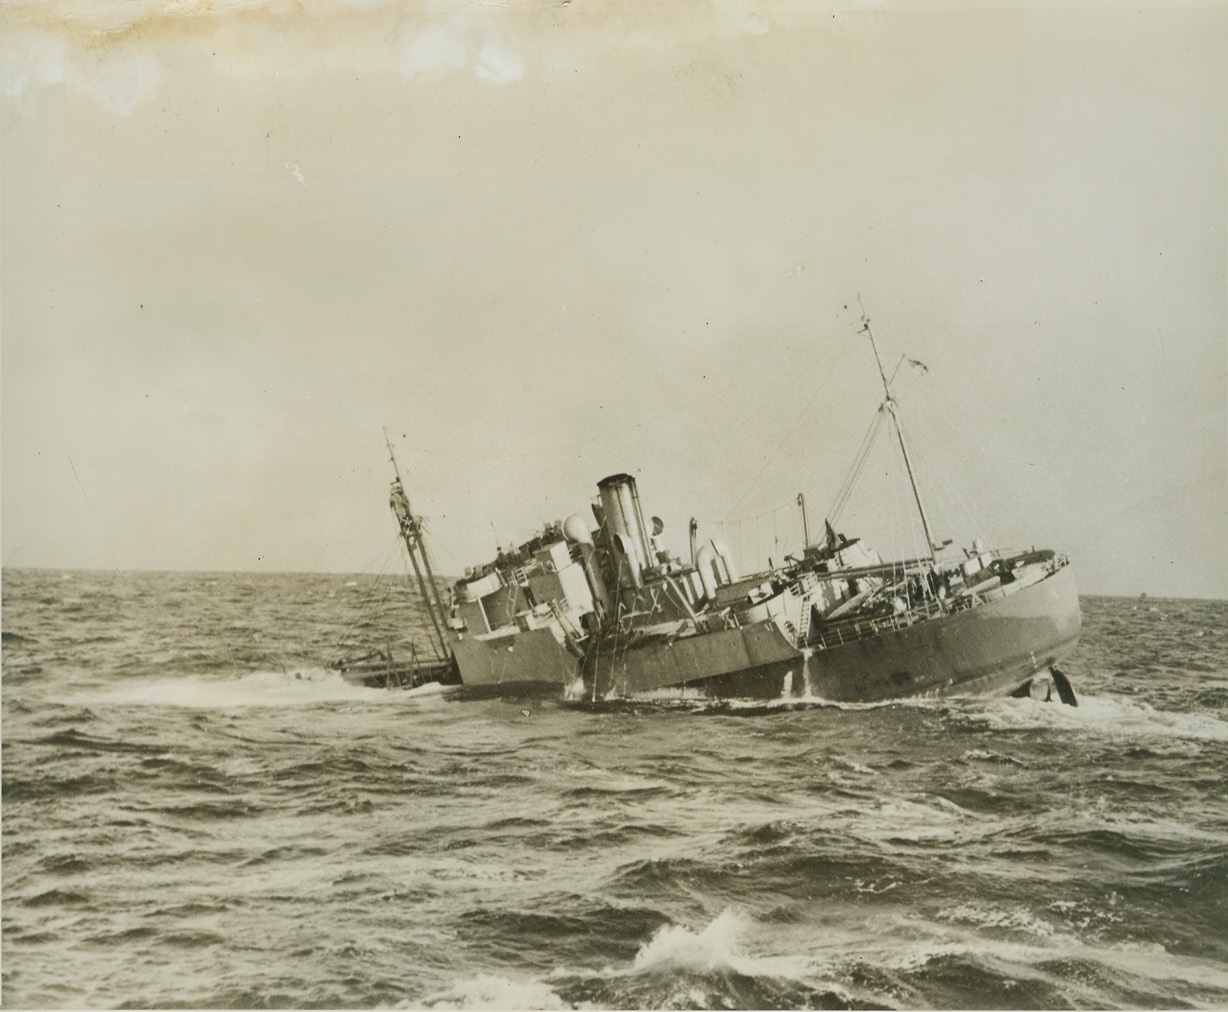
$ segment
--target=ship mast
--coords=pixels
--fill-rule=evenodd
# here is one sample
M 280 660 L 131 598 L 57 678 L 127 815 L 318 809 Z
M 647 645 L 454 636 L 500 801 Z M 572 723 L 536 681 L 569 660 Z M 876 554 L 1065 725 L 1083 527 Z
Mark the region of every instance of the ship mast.
M 387 430 L 383 432 L 395 475 L 395 479 L 391 493 L 390 504 L 397 519 L 401 535 L 405 545 L 436 636 L 436 644 L 441 659 L 447 658 L 450 652 L 443 628 L 446 624 L 447 612 L 439 596 L 438 587 L 422 535 L 423 524 L 422 519 L 414 515 L 404 490 L 401 477 Z
M 862 329 L 869 337 L 885 392 L 883 407 L 889 414 L 892 420 L 903 457 L 907 474 L 927 543 L 927 553 L 934 567 L 937 568 L 936 544 L 918 487 L 903 432 L 897 404 L 888 381 L 870 325 L 869 318 L 862 303 Z

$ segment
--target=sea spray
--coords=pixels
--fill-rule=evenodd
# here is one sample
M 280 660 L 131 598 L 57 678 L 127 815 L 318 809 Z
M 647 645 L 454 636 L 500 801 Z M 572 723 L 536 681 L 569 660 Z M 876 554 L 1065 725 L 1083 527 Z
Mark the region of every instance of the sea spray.
M 426 996 L 418 1002 L 400 1004 L 402 1008 L 517 1010 L 521 1009 L 548 1010 L 573 1008 L 545 984 L 534 981 L 516 980 L 493 974 L 478 974 L 454 982 L 447 990 Z
M 738 957 L 737 944 L 743 925 L 742 919 L 731 909 L 727 908 L 697 934 L 681 925 L 667 925 L 660 928 L 651 940 L 643 946 L 636 956 L 632 968 L 632 972 L 660 969 L 682 969 L 708 972 L 717 969 L 733 968 Z

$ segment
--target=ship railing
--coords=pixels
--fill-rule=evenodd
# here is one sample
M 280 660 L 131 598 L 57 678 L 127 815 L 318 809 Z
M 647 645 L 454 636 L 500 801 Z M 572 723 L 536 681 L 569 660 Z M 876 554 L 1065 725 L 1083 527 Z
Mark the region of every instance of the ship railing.
M 508 576 L 508 581 L 513 584 L 518 585 L 523 585 L 528 582 L 528 577 L 542 569 L 535 559 L 526 565 L 513 569 Z
M 941 615 L 976 608 L 986 603 L 986 597 L 972 588 L 967 588 L 961 593 L 948 595 L 941 602 L 927 595 L 919 600 L 914 599 L 903 612 L 871 617 L 849 617 L 839 619 L 809 634 L 800 628 L 797 642 L 799 647 L 806 646 L 823 649 L 872 637 Z M 1046 574 L 1051 575 L 1069 564 L 1069 558 L 1064 554 L 1056 554 L 1046 563 Z M 806 625 L 804 614 L 802 624 Z M 997 558 L 1002 553 L 994 553 Z
M 807 645 L 824 649 L 877 636 L 913 625 L 917 622 L 944 614 L 942 606 L 931 597 L 913 604 L 903 612 L 870 617 L 853 617 L 842 620 L 818 632 Z

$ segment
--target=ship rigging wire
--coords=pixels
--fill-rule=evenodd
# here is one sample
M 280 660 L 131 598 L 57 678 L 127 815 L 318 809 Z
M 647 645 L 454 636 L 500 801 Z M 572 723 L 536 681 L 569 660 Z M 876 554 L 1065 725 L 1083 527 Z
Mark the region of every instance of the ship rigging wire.
M 608 429 L 586 438 L 529 449 L 505 450 L 468 450 L 449 445 L 446 451 L 448 457 L 459 456 L 480 459 L 506 459 L 510 457 L 526 458 L 560 454 L 581 447 L 612 440 L 616 437 L 681 416 L 693 414 L 696 408 L 712 402 L 714 398 L 739 388 L 744 389 L 767 377 L 779 376 L 781 371 L 778 362 L 770 362 L 762 369 L 748 376 L 740 375 L 726 382 L 703 387 L 695 396 L 679 400 L 674 407 L 617 429 Z M 822 392 L 823 382 L 828 376 L 840 373 L 839 369 L 820 362 L 818 371 L 823 380 L 773 453 L 769 455 L 760 473 L 772 460 L 781 447 L 785 445 Z M 405 442 L 406 449 L 428 456 L 441 455 L 444 451 Z M 847 347 L 836 346 L 833 353 L 840 354 L 840 363 L 847 355 Z M 796 359 L 797 354 L 786 348 L 780 353 L 787 358 Z
M 884 411 L 880 408 L 873 417 L 846 477 L 827 515 L 828 519 L 834 523 L 843 511 L 852 492 L 865 466 L 883 421 Z
M 953 526 L 970 531 L 973 536 L 987 542 L 997 539 L 986 537 L 986 529 L 982 519 L 987 514 L 979 502 L 972 500 L 961 491 L 961 483 L 955 480 L 951 472 L 941 459 L 922 454 L 921 461 L 929 473 L 933 474 L 935 479 L 929 486 L 937 491 L 937 503 L 940 511 L 960 519 Z M 971 488 L 972 482 L 963 482 L 965 486 Z M 913 452 L 915 459 L 917 455 L 914 447 Z
M 119 569 L 118 563 L 95 510 L 75 467 L 70 455 L 68 459 L 70 467 L 84 498 L 114 568 Z
M 405 550 L 399 536 L 392 536 L 378 553 L 361 571 L 365 573 L 372 569 L 375 562 L 379 561 L 379 567 L 369 586 L 365 589 L 359 602 L 357 615 L 354 620 L 343 632 L 338 646 L 343 646 L 346 639 L 357 635 L 359 628 L 369 620 L 369 616 L 383 608 L 389 601 L 396 587 L 401 585 L 399 581 L 393 579 L 394 574 L 392 568 L 392 560 Z
M 770 453 L 765 456 L 763 463 L 752 479 L 744 484 L 744 494 L 736 501 L 730 511 L 735 514 L 750 491 L 759 485 L 759 480 L 767 469 L 777 458 L 785 446 L 790 444 L 794 434 L 824 391 L 826 382 L 830 376 L 843 372 L 838 368 L 823 371 L 811 397 L 798 414 L 783 437 L 774 445 Z M 843 363 L 843 358 L 847 356 L 847 348 L 842 348 L 845 354 L 838 365 Z
M 759 479 L 794 440 L 795 435 L 824 392 L 832 375 L 843 371 L 820 366 L 820 380 L 805 404 L 796 415 L 782 438 L 776 440 L 752 479 L 742 483 L 743 493 L 730 509 L 726 519 L 700 521 L 723 528 L 734 527 L 739 550 L 744 548 L 745 525 L 753 526 L 771 517 L 772 529 L 770 541 L 774 549 L 779 550 L 781 541 L 777 520 L 779 509 L 792 509 L 792 502 L 774 505 L 771 509 L 751 516 L 737 517 L 738 509 L 760 484 Z M 624 434 L 649 427 L 686 413 L 711 400 L 714 389 L 708 387 L 696 396 L 679 402 L 672 408 L 623 427 L 569 442 L 512 451 L 485 451 L 448 448 L 447 455 L 486 459 L 526 458 L 562 454 L 583 447 L 610 441 Z M 827 514 L 827 519 L 834 523 L 841 517 L 867 466 L 890 405 L 885 401 L 875 412 L 851 465 Z M 928 373 L 928 367 L 904 354 L 900 358 L 888 379 L 883 375 L 890 399 L 893 395 L 891 385 L 903 374 L 902 383 L 915 371 L 902 368 L 908 362 L 918 373 Z M 439 515 L 429 518 L 434 522 L 474 530 L 486 530 L 490 523 Z M 829 347 L 828 361 L 845 358 L 850 345 L 838 343 Z M 437 454 L 437 449 L 410 444 L 403 434 L 400 441 L 406 449 L 427 455 Z M 748 386 L 747 378 L 740 378 L 715 387 L 716 392 Z M 515 536 L 532 537 L 536 530 L 525 527 L 517 530 Z M 751 382 L 776 371 L 772 366 L 750 377 Z M 863 315 L 859 334 L 868 330 L 868 319 Z M 761 540 L 756 532 L 751 533 L 756 540 Z M 893 416 L 891 423 L 899 426 Z

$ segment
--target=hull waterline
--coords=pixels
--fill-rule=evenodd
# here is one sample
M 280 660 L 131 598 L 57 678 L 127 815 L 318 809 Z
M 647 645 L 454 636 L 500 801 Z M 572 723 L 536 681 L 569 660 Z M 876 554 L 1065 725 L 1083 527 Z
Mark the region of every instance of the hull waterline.
M 897 627 L 885 627 L 843 642 L 817 635 L 813 645 L 798 649 L 772 621 L 680 638 L 635 643 L 594 653 L 587 667 L 588 689 L 599 699 L 681 692 L 717 697 L 768 698 L 809 696 L 839 702 L 874 702 L 898 698 L 971 694 L 1008 695 L 1026 689 L 1033 677 L 1047 672 L 1074 648 L 1080 631 L 1080 613 L 1074 575 L 1068 565 L 1033 585 L 975 607 Z

